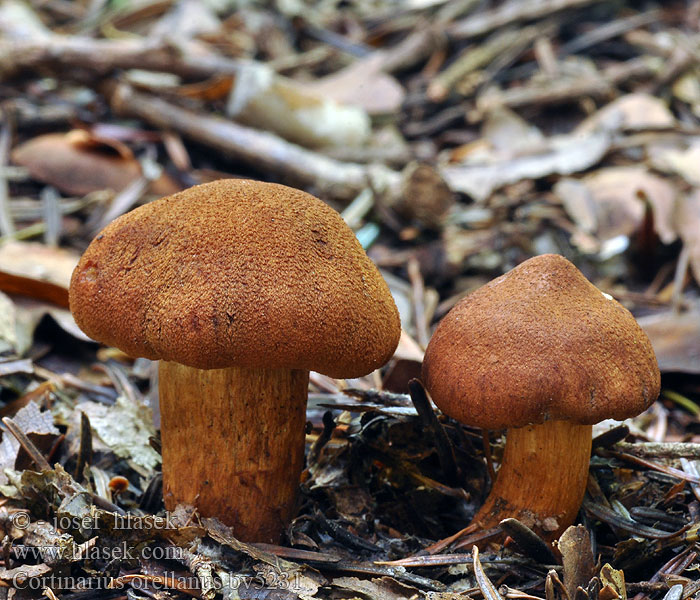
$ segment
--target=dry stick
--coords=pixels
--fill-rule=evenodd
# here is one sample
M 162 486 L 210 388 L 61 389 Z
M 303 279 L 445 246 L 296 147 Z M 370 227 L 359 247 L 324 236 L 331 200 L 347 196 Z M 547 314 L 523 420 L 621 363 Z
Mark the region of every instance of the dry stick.
M 652 93 L 672 83 L 700 60 L 700 53 L 697 48 L 697 42 L 680 32 L 676 32 L 671 38 L 674 44 L 670 52 L 666 55 L 667 59 L 664 71 L 658 76 L 652 89 Z M 667 48 L 662 45 L 662 51 L 668 52 Z
M 33 443 L 15 422 L 9 417 L 3 417 L 2 422 L 7 426 L 8 430 L 17 440 L 22 447 L 29 455 L 32 460 L 41 471 L 47 471 L 52 469 L 50 464 Z M 89 493 L 94 504 L 100 508 L 123 515 L 127 514 L 122 508 L 93 493 Z M 59 489 L 60 494 L 65 497 L 65 489 Z
M 491 83 L 499 73 L 509 67 L 540 37 L 548 37 L 554 34 L 559 26 L 558 20 L 551 18 L 530 27 L 524 27 L 519 30 L 520 34 L 519 38 L 509 47 L 508 47 L 488 65 L 480 75 L 480 80 L 477 82 L 480 89 Z
M 395 73 L 413 67 L 427 59 L 435 52 L 446 45 L 447 39 L 441 27 L 425 23 L 423 27 L 419 27 L 398 44 L 386 50 L 378 50 L 382 55 L 382 70 L 388 73 Z
M 189 43 L 176 47 L 159 42 L 155 44 L 147 39 L 128 39 L 112 40 L 96 39 L 85 37 L 50 34 L 44 37 L 25 39 L 7 39 L 0 41 L 0 64 L 3 72 L 21 69 L 28 69 L 49 64 L 69 68 L 79 67 L 103 74 L 118 69 L 141 69 L 168 72 L 188 78 L 205 78 L 217 75 L 236 75 L 243 62 L 209 53 L 202 53 L 203 46 Z
M 618 528 L 631 533 L 636 536 L 644 537 L 657 540 L 670 539 L 674 538 L 682 534 L 685 528 L 679 531 L 671 533 L 646 526 L 626 518 L 620 515 L 612 509 L 606 507 L 584 498 L 583 508 L 596 518 Z
M 481 438 L 483 451 L 489 477 L 492 485 L 495 481 L 497 476 L 495 469 L 491 452 L 491 447 L 489 433 L 487 429 L 482 429 L 481 434 Z
M 139 393 L 135 385 L 129 379 L 124 371 L 116 361 L 110 361 L 106 363 L 96 364 L 95 368 L 105 373 L 110 379 L 115 389 L 120 395 L 124 395 L 131 405 L 138 406 L 140 403 Z
M 92 223 L 91 232 L 94 236 L 110 223 L 118 217 L 127 212 L 138 202 L 146 191 L 152 179 L 144 174 L 139 177 L 130 183 L 116 195 L 110 203 L 106 210 L 96 222 Z
M 683 305 L 683 292 L 686 282 L 686 276 L 688 271 L 690 260 L 690 246 L 684 242 L 679 256 L 674 276 L 672 300 L 672 306 L 674 314 L 680 315 Z
M 640 457 L 651 458 L 679 458 L 700 459 L 700 444 L 693 443 L 671 442 L 640 442 L 636 443 L 618 442 L 614 449 L 629 454 Z
M 657 464 L 653 462 L 623 452 L 609 451 L 603 451 L 601 455 L 607 455 L 636 464 L 643 466 L 652 470 L 660 472 L 694 484 L 700 484 L 700 478 L 696 477 L 676 468 L 664 465 Z
M 13 112 L 17 129 L 27 129 L 32 130 L 36 129 L 55 128 L 61 126 L 66 126 L 79 120 L 78 114 L 79 110 L 75 104 L 56 106 L 57 105 L 45 106 L 38 106 L 34 105 L 28 100 L 24 98 L 14 98 L 5 101 L 5 106 Z M 3 72 L 0 67 L 0 74 Z
M 276 136 L 191 112 L 148 95 L 135 93 L 125 86 L 118 88 L 115 98 L 124 111 L 136 115 L 160 127 L 176 129 L 189 137 L 256 166 L 263 166 L 296 179 L 299 184 L 317 184 L 322 191 L 340 200 L 349 200 L 369 185 L 381 193 L 388 191 L 395 195 L 400 193 L 400 174 L 381 165 L 372 166 L 337 161 L 286 142 Z M 4 73 L 16 69 L 51 65 L 72 68 L 78 67 L 101 73 L 108 73 L 112 70 L 134 68 L 170 72 L 186 77 L 197 78 L 237 74 L 244 62 L 201 51 L 205 46 L 190 42 L 175 47 L 142 39 L 114 40 L 97 40 L 85 37 L 59 35 L 50 33 L 30 39 L 12 38 L 12 23 L 0 24 L 0 29 L 8 38 L 0 42 L 0 64 Z
M 401 187 L 401 174 L 382 165 L 367 165 L 340 162 L 288 142 L 273 134 L 256 130 L 219 118 L 200 114 L 187 110 L 148 94 L 136 92 L 127 84 L 119 84 L 112 97 L 112 104 L 117 112 L 138 117 L 159 128 L 174 130 L 196 141 L 216 149 L 227 155 L 263 170 L 289 176 L 298 184 L 312 186 L 320 190 L 321 195 L 328 195 L 341 200 L 350 200 L 368 186 L 381 193 L 397 194 Z
M 480 36 L 502 27 L 516 22 L 541 18 L 563 10 L 581 7 L 595 3 L 600 0 L 510 0 L 510 1 L 490 11 L 470 16 L 453 24 L 447 28 L 448 34 L 454 38 L 465 39 Z
M 42 454 L 16 423 L 9 417 L 6 417 L 1 420 L 6 426 L 11 434 L 16 438 L 19 443 L 29 455 L 38 468 L 42 471 L 51 470 L 51 466 Z
M 364 575 L 386 576 L 432 591 L 443 591 L 447 588 L 443 583 L 423 576 L 408 572 L 402 568 L 395 568 L 369 563 L 350 560 L 342 560 L 326 567 L 329 571 L 354 573 Z
M 582 35 L 563 45 L 558 52 L 560 56 L 576 53 L 607 40 L 619 36 L 631 30 L 639 28 L 659 20 L 660 16 L 660 11 L 656 9 L 650 11 L 634 15 L 611 22 L 598 27 Z
M 62 225 L 60 201 L 58 192 L 53 186 L 45 186 L 40 193 L 40 200 L 42 204 L 42 215 L 46 228 L 44 235 L 44 243 L 49 246 L 54 247 L 58 246 Z
M 51 64 L 68 68 L 79 67 L 105 74 L 116 69 L 142 69 L 173 73 L 188 78 L 199 79 L 217 76 L 235 76 L 247 61 L 223 57 L 207 51 L 206 46 L 192 42 L 187 42 L 174 46 L 161 41 L 154 43 L 146 39 L 130 39 L 108 40 L 77 36 L 58 35 L 47 31 L 43 36 L 26 39 L 12 37 L 12 23 L 0 27 L 0 32 L 5 33 L 9 39 L 0 41 L 0 64 L 4 72 L 20 69 L 34 68 Z M 417 29 L 398 45 L 387 50 L 376 51 L 383 55 L 382 71 L 395 72 L 415 66 L 445 44 L 446 38 L 441 27 L 434 26 Z M 280 62 L 276 68 L 285 69 L 285 62 Z
M 315 46 L 312 49 L 295 54 L 290 54 L 279 56 L 267 62 L 267 65 L 276 72 L 281 74 L 301 67 L 305 67 L 311 70 L 331 59 L 335 54 L 335 50 L 327 46 Z
M 502 534 L 500 527 L 485 531 L 481 531 L 475 535 L 474 533 L 478 528 L 478 524 L 471 524 L 461 530 L 424 548 L 423 551 L 431 555 L 439 554 L 454 544 L 458 546 L 466 540 L 470 541 L 477 537 L 485 540 Z M 481 540 L 478 540 L 471 543 L 476 543 Z M 457 549 L 455 546 L 453 549 Z
M 658 20 L 659 16 L 659 10 L 653 10 L 648 12 L 634 15 L 603 25 L 585 33 L 558 48 L 557 55 L 560 59 L 607 40 L 614 38 Z M 530 75 L 537 70 L 538 64 L 530 63 L 516 69 L 519 75 Z M 652 36 L 647 32 L 641 31 L 632 31 L 627 35 L 633 35 L 638 33 Z M 538 24 L 537 29 L 541 29 Z
M 93 447 L 91 425 L 88 416 L 81 410 L 80 435 L 80 444 L 77 462 L 75 470 L 75 480 L 80 483 L 83 479 L 83 471 L 86 465 L 90 465 L 92 461 Z
M 687 473 L 696 477 L 700 476 L 696 463 L 685 458 L 680 459 L 682 470 Z M 692 491 L 696 498 L 696 499 L 700 499 L 700 485 L 691 483 L 690 486 Z
M 382 56 L 381 70 L 388 73 L 396 73 L 416 66 L 428 59 L 435 53 L 447 46 L 448 38 L 444 28 L 457 16 L 469 13 L 478 6 L 481 0 L 462 0 L 445 4 L 433 19 L 420 19 L 414 27 L 412 32 L 396 45 L 387 49 L 378 50 L 374 53 Z
M 252 546 L 281 558 L 302 562 L 323 563 L 338 563 L 341 559 L 340 557 L 316 551 L 310 551 L 263 543 L 253 543 Z
M 655 34 L 644 30 L 632 30 L 624 36 L 624 40 L 631 45 L 642 47 L 646 52 L 664 58 L 664 68 L 657 75 L 653 81 L 649 83 L 643 91 L 654 93 L 672 83 L 694 64 L 698 62 L 698 56 L 695 49 L 695 45 L 677 31 L 671 36 L 672 46 L 661 43 Z
M 15 228 L 10 211 L 9 194 L 7 179 L 5 175 L 0 173 L 0 235 L 5 236 L 11 236 L 15 234 Z M 4 124 L 0 133 L 0 167 L 4 167 L 7 163 L 9 152 L 10 143 L 12 136 L 12 126 L 6 111 L 3 116 Z
M 15 196 L 10 202 L 11 215 L 15 221 L 34 221 L 46 216 L 47 212 L 43 206 L 39 206 L 34 198 L 22 196 Z M 58 218 L 77 212 L 89 204 L 81 199 L 77 200 L 73 198 L 58 198 L 57 204 Z M 55 188 L 48 187 L 44 189 L 55 190 Z
M 672 527 L 676 529 L 685 525 L 686 523 L 683 517 L 670 514 L 663 510 L 656 508 L 640 506 L 636 506 L 629 509 L 630 518 L 637 520 L 643 520 L 661 523 Z
M 528 35 L 522 30 L 507 30 L 497 34 L 494 38 L 472 47 L 467 48 L 450 66 L 436 76 L 429 86 L 427 92 L 428 98 L 434 102 L 439 102 L 445 99 L 455 84 L 471 73 L 492 61 L 521 40 L 523 35 Z
M 384 565 L 396 567 L 408 567 L 412 568 L 421 567 L 440 567 L 456 565 L 468 564 L 473 561 L 467 553 L 453 553 L 451 554 L 419 555 L 410 556 L 402 559 L 383 561 L 373 561 L 377 565 Z M 484 563 L 492 563 L 511 564 L 513 561 L 507 558 L 496 558 L 491 560 L 487 559 L 483 560 Z
M 435 23 L 441 27 L 447 26 L 451 23 L 460 18 L 464 18 L 478 9 L 480 4 L 482 4 L 481 0 L 454 0 L 456 1 L 447 2 L 438 10 L 433 19 Z
M 603 98 L 613 94 L 616 85 L 633 78 L 649 78 L 657 74 L 663 66 L 663 62 L 652 60 L 647 57 L 640 57 L 606 68 L 598 75 L 574 79 L 563 79 L 550 82 L 546 85 L 527 85 L 502 91 L 488 93 L 480 97 L 477 102 L 477 111 L 469 115 L 470 119 L 479 118 L 495 106 L 507 106 L 513 108 L 531 105 L 543 106 L 576 100 L 583 96 L 590 96 L 596 98 Z
M 679 573 L 694 560 L 696 555 L 695 552 L 691 552 L 691 547 L 687 547 L 680 554 L 673 557 L 658 570 L 649 580 L 646 584 L 654 584 L 660 581 L 669 574 Z M 641 600 L 649 597 L 644 591 L 653 591 L 648 589 L 636 594 L 631 600 Z M 693 556 L 690 562 L 686 563 L 686 561 L 689 556 Z M 679 570 L 677 567 L 683 567 Z M 664 585 L 668 585 L 666 582 Z
M 666 59 L 670 58 L 676 46 L 669 46 L 660 43 L 658 37 L 652 32 L 644 30 L 633 30 L 624 35 L 623 39 L 627 43 L 633 46 L 637 46 L 649 53 Z
M 407 270 L 412 290 L 412 302 L 414 310 L 414 316 L 417 340 L 422 348 L 426 348 L 430 338 L 430 334 L 428 330 L 428 323 L 425 316 L 425 288 L 423 279 L 420 270 L 420 264 L 416 258 L 413 256 L 409 258 L 407 265 Z

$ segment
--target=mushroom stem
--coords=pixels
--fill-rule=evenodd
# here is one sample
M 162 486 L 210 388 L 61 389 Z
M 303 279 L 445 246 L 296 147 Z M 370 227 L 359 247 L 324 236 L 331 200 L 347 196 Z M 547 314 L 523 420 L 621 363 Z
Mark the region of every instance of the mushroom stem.
M 544 538 L 550 541 L 557 538 L 561 532 L 574 522 L 584 496 L 587 482 L 592 440 L 592 426 L 576 424 L 568 421 L 548 421 L 543 424 L 508 429 L 505 450 L 496 480 L 488 497 L 472 521 L 485 529 L 498 526 L 501 520 L 510 517 L 517 518 Z
M 309 371 L 282 369 L 251 369 L 234 367 L 223 369 L 201 370 L 172 362 L 160 361 L 159 384 L 163 457 L 163 491 L 166 508 L 171 511 L 180 503 L 196 506 L 202 516 L 214 516 L 232 527 L 235 537 L 245 541 L 279 543 L 282 531 L 292 518 L 304 457 L 305 421 Z

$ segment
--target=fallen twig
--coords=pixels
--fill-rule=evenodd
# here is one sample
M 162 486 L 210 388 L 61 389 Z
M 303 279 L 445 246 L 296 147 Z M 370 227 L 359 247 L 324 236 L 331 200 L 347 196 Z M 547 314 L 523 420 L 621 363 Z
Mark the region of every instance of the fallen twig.
M 221 118 L 195 113 L 151 95 L 134 91 L 128 84 L 119 84 L 112 96 L 112 104 L 117 112 L 139 117 L 153 126 L 177 131 L 188 137 L 262 170 L 287 176 L 296 183 L 318 189 L 320 194 L 347 202 L 368 186 L 376 192 L 392 195 L 398 193 L 401 187 L 401 174 L 382 165 L 366 165 L 340 162 L 288 142 L 273 134 L 252 129 Z
M 540 84 L 530 84 L 503 90 L 489 90 L 477 99 L 477 110 L 469 114 L 470 120 L 477 120 L 497 106 L 507 106 L 511 108 L 533 105 L 544 106 L 576 100 L 582 97 L 605 98 L 613 93 L 616 85 L 635 78 L 649 78 L 659 73 L 664 63 L 644 56 L 613 65 L 605 69 L 599 74 L 576 78 L 565 78 L 551 81 L 546 85 Z
M 0 173 L 0 235 L 5 236 L 12 236 L 15 232 L 15 227 L 10 210 L 7 178 L 4 173 Z M 2 120 L 4 121 L 0 135 L 0 167 L 4 167 L 7 163 L 12 133 L 11 121 L 8 119 L 7 114 L 2 114 Z
M 596 2 L 599 0 L 530 0 L 524 2 L 520 0 L 512 0 L 492 10 L 470 16 L 452 24 L 448 29 L 449 35 L 454 38 L 465 39 L 483 35 L 501 27 L 520 21 L 536 19 L 567 9 L 579 8 Z
M 614 448 L 616 450 L 639 457 L 648 458 L 685 458 L 700 459 L 700 445 L 696 443 L 668 442 L 638 442 L 634 443 L 624 442 L 618 442 Z

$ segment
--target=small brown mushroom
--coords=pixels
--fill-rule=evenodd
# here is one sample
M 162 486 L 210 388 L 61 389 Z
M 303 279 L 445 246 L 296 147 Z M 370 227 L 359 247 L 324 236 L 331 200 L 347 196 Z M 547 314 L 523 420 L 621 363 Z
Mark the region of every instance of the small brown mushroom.
M 309 370 L 335 377 L 358 377 L 380 367 L 393 355 L 401 332 L 398 313 L 385 281 L 337 212 L 311 195 L 285 186 L 242 180 L 219 180 L 147 204 L 115 220 L 92 241 L 74 272 L 70 289 L 70 305 L 79 326 L 92 338 L 120 348 L 131 356 L 160 359 L 160 395 L 165 507 L 172 509 L 179 503 L 195 505 L 204 516 L 216 516 L 233 527 L 235 535 L 244 540 L 276 542 L 291 517 L 304 458 L 305 418 Z
M 574 521 L 585 491 L 590 457 L 592 424 L 608 418 L 624 419 L 641 413 L 659 396 L 660 375 L 651 343 L 628 310 L 593 286 L 572 263 L 558 255 L 541 255 L 527 261 L 464 298 L 441 320 L 427 349 L 422 374 L 427 389 L 441 411 L 463 423 L 487 429 L 507 429 L 507 442 L 498 475 L 489 496 L 472 521 L 483 528 L 495 527 L 505 517 L 516 517 L 548 539 L 553 539 Z

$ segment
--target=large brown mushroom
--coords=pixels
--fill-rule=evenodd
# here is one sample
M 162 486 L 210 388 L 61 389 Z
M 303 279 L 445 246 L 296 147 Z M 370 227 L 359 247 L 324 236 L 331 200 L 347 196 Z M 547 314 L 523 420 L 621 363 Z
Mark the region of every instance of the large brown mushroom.
M 461 422 L 486 429 L 507 429 L 507 441 L 497 478 L 487 499 L 472 521 L 483 529 L 495 527 L 503 518 L 516 517 L 551 541 L 574 521 L 585 491 L 590 456 L 592 424 L 608 418 L 624 419 L 641 413 L 659 396 L 660 374 L 650 341 L 627 309 L 592 285 L 573 264 L 559 255 L 542 255 L 531 259 L 465 297 L 441 320 L 426 351 L 422 374 L 427 389 L 441 411 Z
M 362 377 L 390 360 L 401 334 L 397 310 L 385 282 L 339 214 L 312 195 L 283 186 L 243 180 L 219 180 L 153 202 L 116 219 L 93 240 L 74 271 L 70 289 L 70 305 L 78 325 L 94 339 L 120 348 L 131 356 L 160 360 L 160 395 L 164 496 L 168 510 L 180 503 L 195 505 L 204 516 L 216 516 L 233 527 L 235 535 L 244 540 L 277 542 L 292 513 L 304 457 L 305 413 L 310 369 L 334 377 Z

